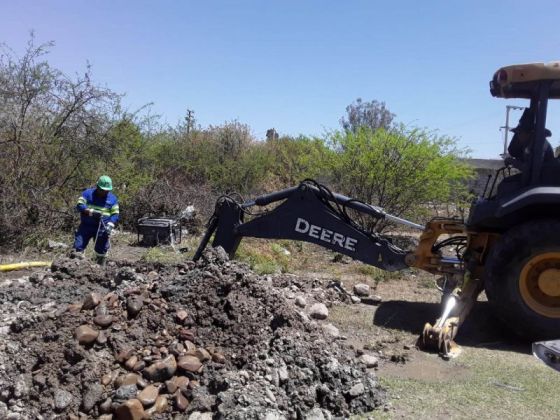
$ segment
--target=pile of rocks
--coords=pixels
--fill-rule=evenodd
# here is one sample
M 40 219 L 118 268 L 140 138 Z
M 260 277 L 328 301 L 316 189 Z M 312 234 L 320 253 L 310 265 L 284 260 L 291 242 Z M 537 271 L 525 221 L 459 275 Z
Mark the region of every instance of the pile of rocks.
M 140 264 L 99 268 L 83 260 L 62 259 L 53 264 L 52 271 L 38 274 L 14 287 L 0 288 L 0 318 L 9 329 L 0 330 L 0 418 L 49 418 L 62 413 L 70 418 L 95 417 L 111 419 L 171 418 L 180 413 L 189 418 L 314 418 L 346 417 L 353 413 L 371 411 L 383 403 L 384 393 L 378 385 L 374 374 L 342 342 L 333 340 L 314 319 L 303 312 L 301 299 L 286 299 L 286 287 L 268 278 L 255 275 L 245 265 L 229 261 L 223 252 L 212 250 L 198 263 L 189 262 L 171 267 Z M 322 307 L 311 312 L 316 319 L 321 317 Z

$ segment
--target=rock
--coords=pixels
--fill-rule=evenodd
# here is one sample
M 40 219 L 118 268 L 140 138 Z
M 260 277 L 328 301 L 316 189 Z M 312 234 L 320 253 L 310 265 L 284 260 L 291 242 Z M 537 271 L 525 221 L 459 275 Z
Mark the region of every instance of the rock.
M 147 414 L 151 416 L 154 414 L 158 413 L 162 413 L 166 411 L 168 407 L 168 401 L 167 397 L 166 397 L 162 395 L 158 396 L 154 404 L 150 409 L 146 411 Z
M 138 394 L 137 399 L 141 402 L 144 407 L 146 407 L 150 406 L 154 404 L 159 394 L 159 388 L 154 385 L 149 385 Z
M 143 370 L 146 366 L 146 364 L 142 359 L 135 364 L 133 365 L 132 369 L 134 372 L 138 372 Z
M 110 373 L 106 373 L 108 374 L 103 375 L 101 381 L 102 385 L 106 386 L 110 384 L 112 380 L 112 374 Z
M 202 348 L 199 348 L 195 351 L 194 356 L 196 357 L 202 362 L 208 361 L 212 358 L 210 354 L 206 349 Z
M 357 283 L 353 288 L 354 294 L 360 297 L 365 297 L 369 296 L 370 292 L 370 286 L 366 284 L 362 283 Z
M 305 414 L 304 419 L 307 420 L 326 420 L 321 409 L 319 408 L 314 408 Z
M 110 315 L 97 315 L 93 320 L 94 323 L 99 326 L 103 328 L 107 328 L 111 325 L 113 321 L 113 317 Z
M 118 401 L 125 401 L 135 397 L 137 393 L 138 389 L 136 384 L 132 384 L 130 385 L 123 385 L 118 388 L 114 393 L 114 399 Z
M 54 241 L 50 239 L 49 239 L 47 243 L 47 247 L 52 250 L 56 250 L 67 249 L 70 247 L 66 244 L 61 242 Z
M 372 295 L 374 296 L 366 297 L 362 298 L 361 301 L 362 303 L 370 305 L 377 305 L 381 303 L 382 301 L 382 300 L 381 296 L 376 295 Z
M 103 332 L 105 331 L 99 331 L 99 334 L 96 340 L 97 343 L 101 345 L 105 345 L 107 342 L 107 335 Z
M 361 302 L 361 299 L 357 296 L 353 295 L 349 298 L 351 298 L 352 303 L 357 304 Z
M 84 300 L 82 305 L 82 309 L 85 310 L 90 310 L 95 308 L 101 301 L 101 297 L 98 293 L 92 292 L 87 295 Z
M 286 365 L 281 365 L 277 370 L 278 375 L 280 383 L 286 382 L 289 378 L 289 375 L 288 370 Z
M 148 379 L 158 382 L 163 382 L 173 376 L 177 368 L 177 361 L 173 355 L 169 355 L 164 359 L 160 361 L 154 363 L 145 369 L 144 372 Z M 197 361 L 199 360 L 195 358 Z
M 87 325 L 83 325 L 76 328 L 74 335 L 77 341 L 81 344 L 92 344 L 97 338 L 100 332 L 96 330 Z
M 367 354 L 364 354 L 359 357 L 359 361 L 363 364 L 368 368 L 370 368 L 377 367 L 379 362 L 378 358 L 375 356 Z
M 100 413 L 105 414 L 107 414 L 111 412 L 112 406 L 112 400 L 109 398 L 107 398 L 104 402 L 99 405 L 99 409 Z
M 133 355 L 135 351 L 132 347 L 127 347 L 119 352 L 115 357 L 116 361 L 120 363 L 124 363 L 126 361 Z
M 135 355 L 134 355 L 128 359 L 125 363 L 125 367 L 131 371 L 138 361 L 138 357 Z
M 115 420 L 143 420 L 146 416 L 142 404 L 139 400 L 135 399 L 130 399 L 118 407 L 115 412 Z
M 66 409 L 71 403 L 73 399 L 73 395 L 69 392 L 63 389 L 59 389 L 61 388 L 55 390 L 54 395 L 54 399 L 55 409 L 58 411 L 62 411 Z
M 180 322 L 178 323 L 182 323 L 187 319 L 188 315 L 188 312 L 185 310 L 181 309 L 176 312 L 176 319 Z
M 29 386 L 28 381 L 25 375 L 19 375 L 16 380 L 14 384 L 14 387 L 13 394 L 16 399 L 26 398 L 29 393 Z
M 203 413 L 198 411 L 194 411 L 189 415 L 188 420 L 212 420 L 213 416 L 212 417 L 212 413 L 206 412 Z
M 119 376 L 115 381 L 115 383 L 116 387 L 120 387 L 126 385 L 136 385 L 140 377 L 138 374 L 132 373 L 127 373 L 127 374 Z
M 225 364 L 226 360 L 224 355 L 218 352 L 216 352 L 212 354 L 212 361 L 219 364 Z
M 174 395 L 175 399 L 175 406 L 180 412 L 185 411 L 189 404 L 188 400 L 187 399 L 180 390 L 177 390 Z
M 295 299 L 295 304 L 300 307 L 303 308 L 306 306 L 306 301 L 304 297 L 302 296 L 297 296 Z
M 128 318 L 132 318 L 136 317 L 142 308 L 143 306 L 143 300 L 141 296 L 133 295 L 134 296 L 130 296 L 127 300 L 127 308 Z
M 348 393 L 350 396 L 350 397 L 354 398 L 358 396 L 363 394 L 365 392 L 365 388 L 363 384 L 363 383 L 360 382 L 356 384 L 348 391 Z
M 310 316 L 315 319 L 321 319 L 319 320 L 325 319 L 327 318 L 329 313 L 327 307 L 322 303 L 316 303 L 311 306 L 310 311 Z
M 89 385 L 83 395 L 82 402 L 82 408 L 85 413 L 88 413 L 97 403 L 101 399 L 103 392 L 103 386 L 98 383 L 94 383 Z
M 198 372 L 202 366 L 202 362 L 195 356 L 189 355 L 184 356 L 180 357 L 177 363 L 178 367 L 186 371 L 191 372 Z
M 334 338 L 336 338 L 340 336 L 338 328 L 333 325 L 329 323 L 329 324 L 324 325 L 322 326 L 323 330 L 328 335 Z

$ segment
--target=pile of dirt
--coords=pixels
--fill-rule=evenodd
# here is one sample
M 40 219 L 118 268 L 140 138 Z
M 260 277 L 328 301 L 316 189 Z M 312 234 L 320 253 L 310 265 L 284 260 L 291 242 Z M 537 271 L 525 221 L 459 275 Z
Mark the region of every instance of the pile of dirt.
M 385 396 L 373 373 L 357 360 L 353 351 L 324 332 L 322 327 L 286 296 L 294 286 L 294 280 L 274 280 L 253 274 L 246 265 L 228 261 L 222 250 L 207 251 L 199 263 L 189 262 L 171 267 L 146 264 L 124 265 L 115 264 L 104 269 L 83 260 L 66 258 L 54 262 L 52 269 L 0 288 L 0 418 L 51 418 L 55 416 L 136 419 L 149 416 L 154 419 L 171 418 L 180 413 L 179 418 L 313 418 L 347 417 L 353 413 L 369 412 L 383 404 Z

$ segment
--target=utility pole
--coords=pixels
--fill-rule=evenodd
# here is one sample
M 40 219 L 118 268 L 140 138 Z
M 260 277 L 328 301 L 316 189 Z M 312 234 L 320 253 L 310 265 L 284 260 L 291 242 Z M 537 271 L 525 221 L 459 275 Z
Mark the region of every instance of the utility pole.
M 187 123 L 186 131 L 187 137 L 189 136 L 190 132 L 194 125 L 194 111 L 189 109 L 187 109 L 187 114 L 185 118 L 185 119 Z
M 508 136 L 510 128 L 509 125 L 509 114 L 511 110 L 524 110 L 524 107 L 515 106 L 507 105 L 506 108 L 506 119 L 505 126 L 500 127 L 500 130 L 504 129 L 504 150 L 502 155 L 502 158 L 506 157 L 508 153 L 507 151 L 508 143 Z

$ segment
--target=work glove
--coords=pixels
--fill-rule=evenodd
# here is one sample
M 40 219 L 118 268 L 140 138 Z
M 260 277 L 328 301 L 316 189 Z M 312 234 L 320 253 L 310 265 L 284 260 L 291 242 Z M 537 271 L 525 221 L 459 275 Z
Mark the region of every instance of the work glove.
M 110 222 L 108 222 L 105 226 L 105 230 L 108 236 L 111 236 L 113 234 L 113 230 L 115 226 L 114 223 Z
M 84 209 L 84 213 L 86 216 L 95 217 L 101 217 L 102 213 L 100 211 L 89 208 Z

